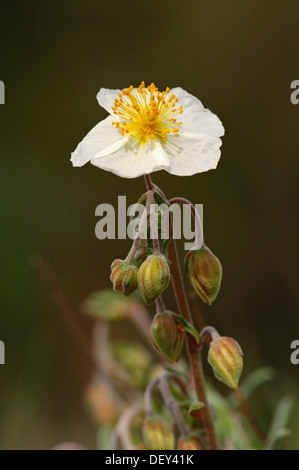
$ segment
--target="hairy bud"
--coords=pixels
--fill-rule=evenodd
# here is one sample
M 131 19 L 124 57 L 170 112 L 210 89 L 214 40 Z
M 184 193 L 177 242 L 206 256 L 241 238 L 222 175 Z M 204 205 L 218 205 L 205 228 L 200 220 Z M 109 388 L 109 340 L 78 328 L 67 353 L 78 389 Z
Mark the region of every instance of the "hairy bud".
M 138 286 L 143 299 L 146 304 L 149 305 L 153 304 L 156 300 L 168 286 L 170 279 L 170 272 L 168 264 L 166 259 L 164 255 L 153 254 L 147 257 L 147 258 L 142 264 L 139 269 L 137 278 L 138 282 Z
M 211 305 L 217 296 L 220 289 L 222 277 L 222 267 L 219 260 L 204 244 L 200 249 L 188 252 L 185 258 L 185 268 L 190 281 L 195 291 L 205 303 Z
M 243 358 L 242 360 L 243 353 L 240 346 L 234 339 L 227 337 L 220 337 L 213 340 L 210 344 L 208 356 L 208 362 L 212 367 L 215 377 L 232 389 L 237 389 L 239 380 L 243 366 Z
M 156 416 L 146 419 L 143 425 L 143 436 L 146 447 L 150 450 L 175 450 L 175 437 L 173 432 L 169 424 L 162 417 Z
M 177 362 L 180 357 L 184 341 L 185 334 L 183 329 L 181 325 L 176 322 L 171 312 L 165 312 L 161 313 L 157 313 L 155 316 L 151 325 L 151 333 L 152 341 L 157 350 L 170 362 Z
M 195 435 L 184 435 L 186 436 L 181 436 L 178 441 L 178 450 L 203 450 L 203 448 L 200 438 Z
M 126 297 L 132 294 L 136 290 L 138 286 L 137 281 L 137 277 L 138 269 L 133 265 L 126 261 L 121 260 L 117 259 L 112 263 L 111 268 L 111 273 L 110 280 L 112 281 L 114 290 L 122 293 Z

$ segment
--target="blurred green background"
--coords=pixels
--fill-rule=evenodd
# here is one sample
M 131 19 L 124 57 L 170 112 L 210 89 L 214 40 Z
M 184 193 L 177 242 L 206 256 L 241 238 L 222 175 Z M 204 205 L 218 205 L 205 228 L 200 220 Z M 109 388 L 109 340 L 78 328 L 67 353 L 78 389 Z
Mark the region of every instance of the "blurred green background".
M 298 367 L 290 363 L 290 343 L 299 337 L 298 301 L 298 135 L 299 107 L 290 103 L 290 82 L 299 78 L 298 59 L 298 1 L 249 0 L 137 1 L 124 2 L 61 0 L 22 1 L 2 0 L 0 4 L 0 78 L 6 84 L 6 105 L 0 106 L 1 196 L 1 297 L 0 338 L 6 344 L 6 365 L 0 367 L 0 449 L 47 449 L 63 440 L 76 440 L 91 448 L 95 447 L 95 432 L 82 403 L 82 392 L 89 378 L 85 362 L 51 302 L 49 290 L 29 264 L 32 254 L 41 253 L 55 272 L 70 303 L 77 309 L 89 292 L 109 286 L 109 266 L 115 257 L 125 257 L 130 241 L 96 240 L 94 229 L 96 224 L 95 207 L 102 202 L 116 204 L 118 195 L 127 195 L 129 204 L 135 202 L 144 189 L 143 179 L 125 180 L 87 164 L 82 168 L 72 168 L 69 155 L 89 130 L 107 114 L 97 103 L 95 97 L 100 87 L 117 88 L 153 81 L 160 88 L 181 86 L 201 99 L 203 103 L 220 117 L 226 129 L 218 170 L 182 179 L 159 171 L 152 178 L 170 197 L 182 196 L 204 205 L 205 242 L 223 262 L 224 276 L 221 292 L 213 307 L 202 307 L 207 322 L 240 342 L 245 354 L 245 375 L 261 365 L 271 365 L 279 371 L 270 396 L 272 401 L 285 394 L 295 397 L 295 406 L 291 426 L 294 435 L 286 441 L 286 448 L 299 449 Z M 89 321 L 84 326 L 90 332 Z

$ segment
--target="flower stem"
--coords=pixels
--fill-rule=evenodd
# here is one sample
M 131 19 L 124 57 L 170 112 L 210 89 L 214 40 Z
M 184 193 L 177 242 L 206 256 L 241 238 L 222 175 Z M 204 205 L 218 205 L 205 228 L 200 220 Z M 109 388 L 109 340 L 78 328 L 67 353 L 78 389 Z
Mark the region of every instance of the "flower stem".
M 181 412 L 177 402 L 172 395 L 169 385 L 168 380 L 168 375 L 164 373 L 160 378 L 160 390 L 164 401 L 171 414 L 179 429 L 181 434 L 184 435 L 188 434 L 189 430 L 188 426 L 184 420 Z
M 111 436 L 110 445 L 111 450 L 119 450 L 117 444 L 120 439 L 122 446 L 124 450 L 135 450 L 135 445 L 133 442 L 131 434 L 131 428 L 132 422 L 137 415 L 142 415 L 142 411 L 139 405 L 133 405 L 126 409 L 119 419 L 115 429 Z
M 249 404 L 243 394 L 242 390 L 239 388 L 233 391 L 240 405 L 240 409 L 251 425 L 256 434 L 261 442 L 261 443 L 265 444 L 266 439 L 266 435 L 265 433 L 256 419 Z
M 199 401 L 205 405 L 203 409 L 203 419 L 209 445 L 211 450 L 217 450 L 218 447 L 215 433 L 213 420 L 210 408 L 208 403 L 204 378 L 203 373 L 201 358 L 195 338 L 188 333 L 186 337 L 188 355 L 192 373 L 194 384 Z M 180 313 L 189 323 L 193 324 L 185 290 L 184 288 L 181 270 L 179 263 L 177 249 L 174 239 L 173 238 L 168 247 L 168 256 L 171 262 L 171 266 L 172 282 L 175 295 Z
M 183 435 L 188 433 L 189 429 L 183 418 L 181 411 L 178 404 L 172 394 L 169 385 L 169 380 L 175 381 L 180 388 L 182 392 L 186 395 L 187 399 L 189 399 L 185 386 L 181 379 L 175 374 L 167 372 L 163 372 L 162 374 L 152 380 L 148 385 L 145 391 L 144 398 L 144 406 L 145 412 L 147 417 L 153 417 L 156 413 L 152 404 L 153 396 L 155 389 L 158 385 L 164 402 L 166 406 L 170 411 L 173 418 L 180 430 Z
M 148 190 L 152 190 L 154 187 L 153 183 L 152 183 L 150 174 L 146 174 L 145 177 L 146 187 L 147 185 Z
M 200 332 L 200 336 L 202 341 L 205 341 L 208 335 L 209 336 L 210 336 L 212 341 L 216 340 L 216 339 L 220 338 L 220 336 L 216 329 L 214 327 L 210 326 L 205 326 Z
M 160 254 L 160 247 L 158 235 L 157 227 L 155 219 L 155 214 L 151 206 L 150 208 L 150 225 L 151 237 L 153 245 L 153 250 L 155 254 Z
M 186 338 L 188 355 L 195 388 L 198 399 L 205 405 L 203 409 L 203 419 L 209 445 L 211 450 L 215 450 L 218 448 L 212 415 L 207 399 L 206 389 L 203 372 L 201 358 L 195 338 L 191 335 L 187 333 Z M 192 318 L 189 307 L 185 290 L 180 266 L 178 256 L 176 244 L 174 239 L 172 239 L 168 246 L 168 255 L 171 265 L 172 284 L 180 314 L 191 324 L 193 324 Z M 145 175 L 145 180 L 148 190 L 153 189 L 154 186 L 149 175 Z M 171 231 L 172 233 L 172 220 L 170 220 Z M 182 204 L 182 199 L 180 201 Z
M 135 237 L 131 248 L 126 258 L 126 261 L 130 262 L 133 258 L 136 252 L 137 251 L 140 244 L 140 236 L 138 232 Z
M 159 312 L 160 313 L 165 311 L 166 309 L 162 296 L 160 295 L 156 301 L 156 308 L 157 312 Z
M 147 385 L 144 395 L 144 409 L 147 417 L 151 417 L 155 415 L 155 412 L 152 405 L 152 396 L 155 388 L 158 383 L 159 383 L 160 378 L 159 376 L 155 378 Z
M 193 216 L 195 223 L 195 244 L 193 248 L 191 249 L 200 249 L 204 243 L 203 230 L 202 226 L 202 222 L 198 212 L 197 212 L 196 208 L 191 202 L 184 198 L 178 197 L 176 197 L 169 200 L 169 201 L 171 205 L 175 204 L 179 204 L 188 206 L 189 209 Z

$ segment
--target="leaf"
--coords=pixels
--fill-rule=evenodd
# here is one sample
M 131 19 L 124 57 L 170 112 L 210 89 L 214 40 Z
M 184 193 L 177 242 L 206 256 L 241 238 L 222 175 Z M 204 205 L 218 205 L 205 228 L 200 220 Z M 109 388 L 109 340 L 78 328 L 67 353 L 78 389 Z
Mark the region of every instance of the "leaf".
M 133 304 L 135 306 L 138 301 L 134 296 L 129 298 L 123 297 L 119 292 L 115 292 L 111 289 L 100 290 L 89 295 L 87 299 L 83 302 L 82 307 L 83 312 L 89 315 L 96 317 L 105 321 L 116 321 L 127 317 L 127 314 Z
M 201 410 L 205 405 L 201 402 L 196 400 L 192 402 L 189 407 L 188 412 L 190 414 L 197 411 Z
M 97 446 L 98 450 L 109 450 L 110 448 L 110 441 L 112 429 L 108 426 L 102 425 L 98 429 L 96 436 Z
M 264 367 L 258 369 L 249 375 L 242 383 L 241 387 L 244 395 L 247 400 L 254 393 L 257 388 L 270 381 L 275 377 L 276 373 L 274 369 L 270 367 Z
M 293 399 L 287 396 L 281 399 L 276 406 L 269 433 L 267 438 L 267 442 L 265 448 L 266 450 L 270 450 L 275 448 L 279 442 L 281 440 L 291 434 L 290 430 L 286 428 L 287 423 L 289 419 L 291 411 L 293 407 Z
M 170 206 L 169 202 L 164 199 L 160 193 L 156 192 L 154 194 L 154 198 L 156 202 L 158 205 L 159 206 L 163 204 L 167 205 L 169 208 Z
M 164 255 L 166 256 L 167 252 L 167 249 L 169 244 L 172 240 L 172 237 L 171 237 L 168 239 L 164 240 L 161 250 Z M 170 263 L 170 261 L 167 262 Z
M 141 195 L 137 202 L 137 204 L 142 204 L 147 198 L 147 193 L 145 193 Z
M 290 416 L 291 411 L 293 407 L 293 402 L 292 398 L 287 396 L 281 399 L 276 406 L 270 429 L 268 436 L 268 439 L 272 439 L 272 437 L 277 434 L 276 433 L 282 429 L 285 429 Z
M 277 430 L 272 436 L 271 438 L 267 440 L 267 444 L 266 445 L 265 450 L 271 450 L 275 449 L 277 445 L 282 439 L 291 435 L 292 434 L 290 430 L 285 428 L 284 428 Z
M 185 318 L 180 315 L 174 313 L 172 314 L 175 320 L 183 327 L 185 331 L 192 335 L 199 343 L 200 339 L 200 336 L 198 332 Z
M 187 381 L 189 378 L 188 373 L 187 375 L 184 371 L 177 369 L 173 368 L 170 366 L 163 365 L 163 368 L 167 371 L 173 374 L 184 377 Z

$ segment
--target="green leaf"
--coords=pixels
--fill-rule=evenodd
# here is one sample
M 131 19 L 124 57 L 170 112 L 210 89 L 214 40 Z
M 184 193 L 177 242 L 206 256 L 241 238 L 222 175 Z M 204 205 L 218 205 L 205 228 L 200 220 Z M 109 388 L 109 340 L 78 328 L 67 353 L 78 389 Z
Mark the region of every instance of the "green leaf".
M 137 204 L 142 204 L 147 198 L 147 193 L 145 193 L 141 195 L 137 202 Z
M 170 366 L 163 365 L 163 368 L 167 371 L 173 374 L 184 377 L 187 381 L 189 378 L 188 374 L 181 370 L 173 368 Z
M 101 425 L 101 426 L 98 430 L 96 436 L 97 446 L 98 450 L 109 450 L 110 448 L 110 439 L 112 431 L 110 427 L 109 426 Z
M 277 430 L 271 437 L 271 438 L 267 440 L 267 444 L 266 445 L 265 450 L 274 450 L 277 446 L 280 441 L 284 438 L 289 436 L 292 434 L 290 430 L 285 428 L 284 428 Z
M 270 429 L 268 436 L 268 442 L 271 442 L 275 437 L 277 441 L 277 436 L 280 436 L 281 431 L 283 430 L 285 431 L 293 406 L 293 399 L 287 396 L 281 399 L 276 406 Z
M 249 375 L 242 383 L 241 387 L 244 395 L 246 399 L 250 398 L 257 388 L 270 381 L 275 377 L 276 373 L 274 369 L 270 367 L 264 367 L 258 369 Z
M 172 314 L 175 320 L 183 327 L 185 331 L 192 335 L 199 343 L 200 339 L 200 336 L 198 332 L 185 318 L 180 315 L 174 313 Z
M 134 297 L 126 298 L 119 293 L 115 292 L 111 289 L 107 289 L 105 290 L 98 291 L 89 295 L 87 299 L 83 302 L 82 307 L 83 312 L 89 315 L 96 317 L 105 321 L 117 321 L 123 318 L 127 318 L 127 314 L 133 304 L 134 306 L 139 301 Z
M 159 206 L 163 204 L 168 205 L 166 206 L 170 207 L 170 204 L 164 199 L 160 193 L 156 192 L 154 194 L 154 198 L 156 202 L 158 205 Z
M 161 250 L 163 254 L 167 257 L 166 255 L 167 253 L 167 249 L 169 244 L 172 240 L 172 237 L 170 237 L 170 238 L 163 241 L 163 244 Z M 169 260 L 168 263 L 170 264 Z
M 205 405 L 205 404 L 199 401 L 195 400 L 190 405 L 188 411 L 189 414 L 193 414 L 191 413 L 194 412 L 201 410 Z

